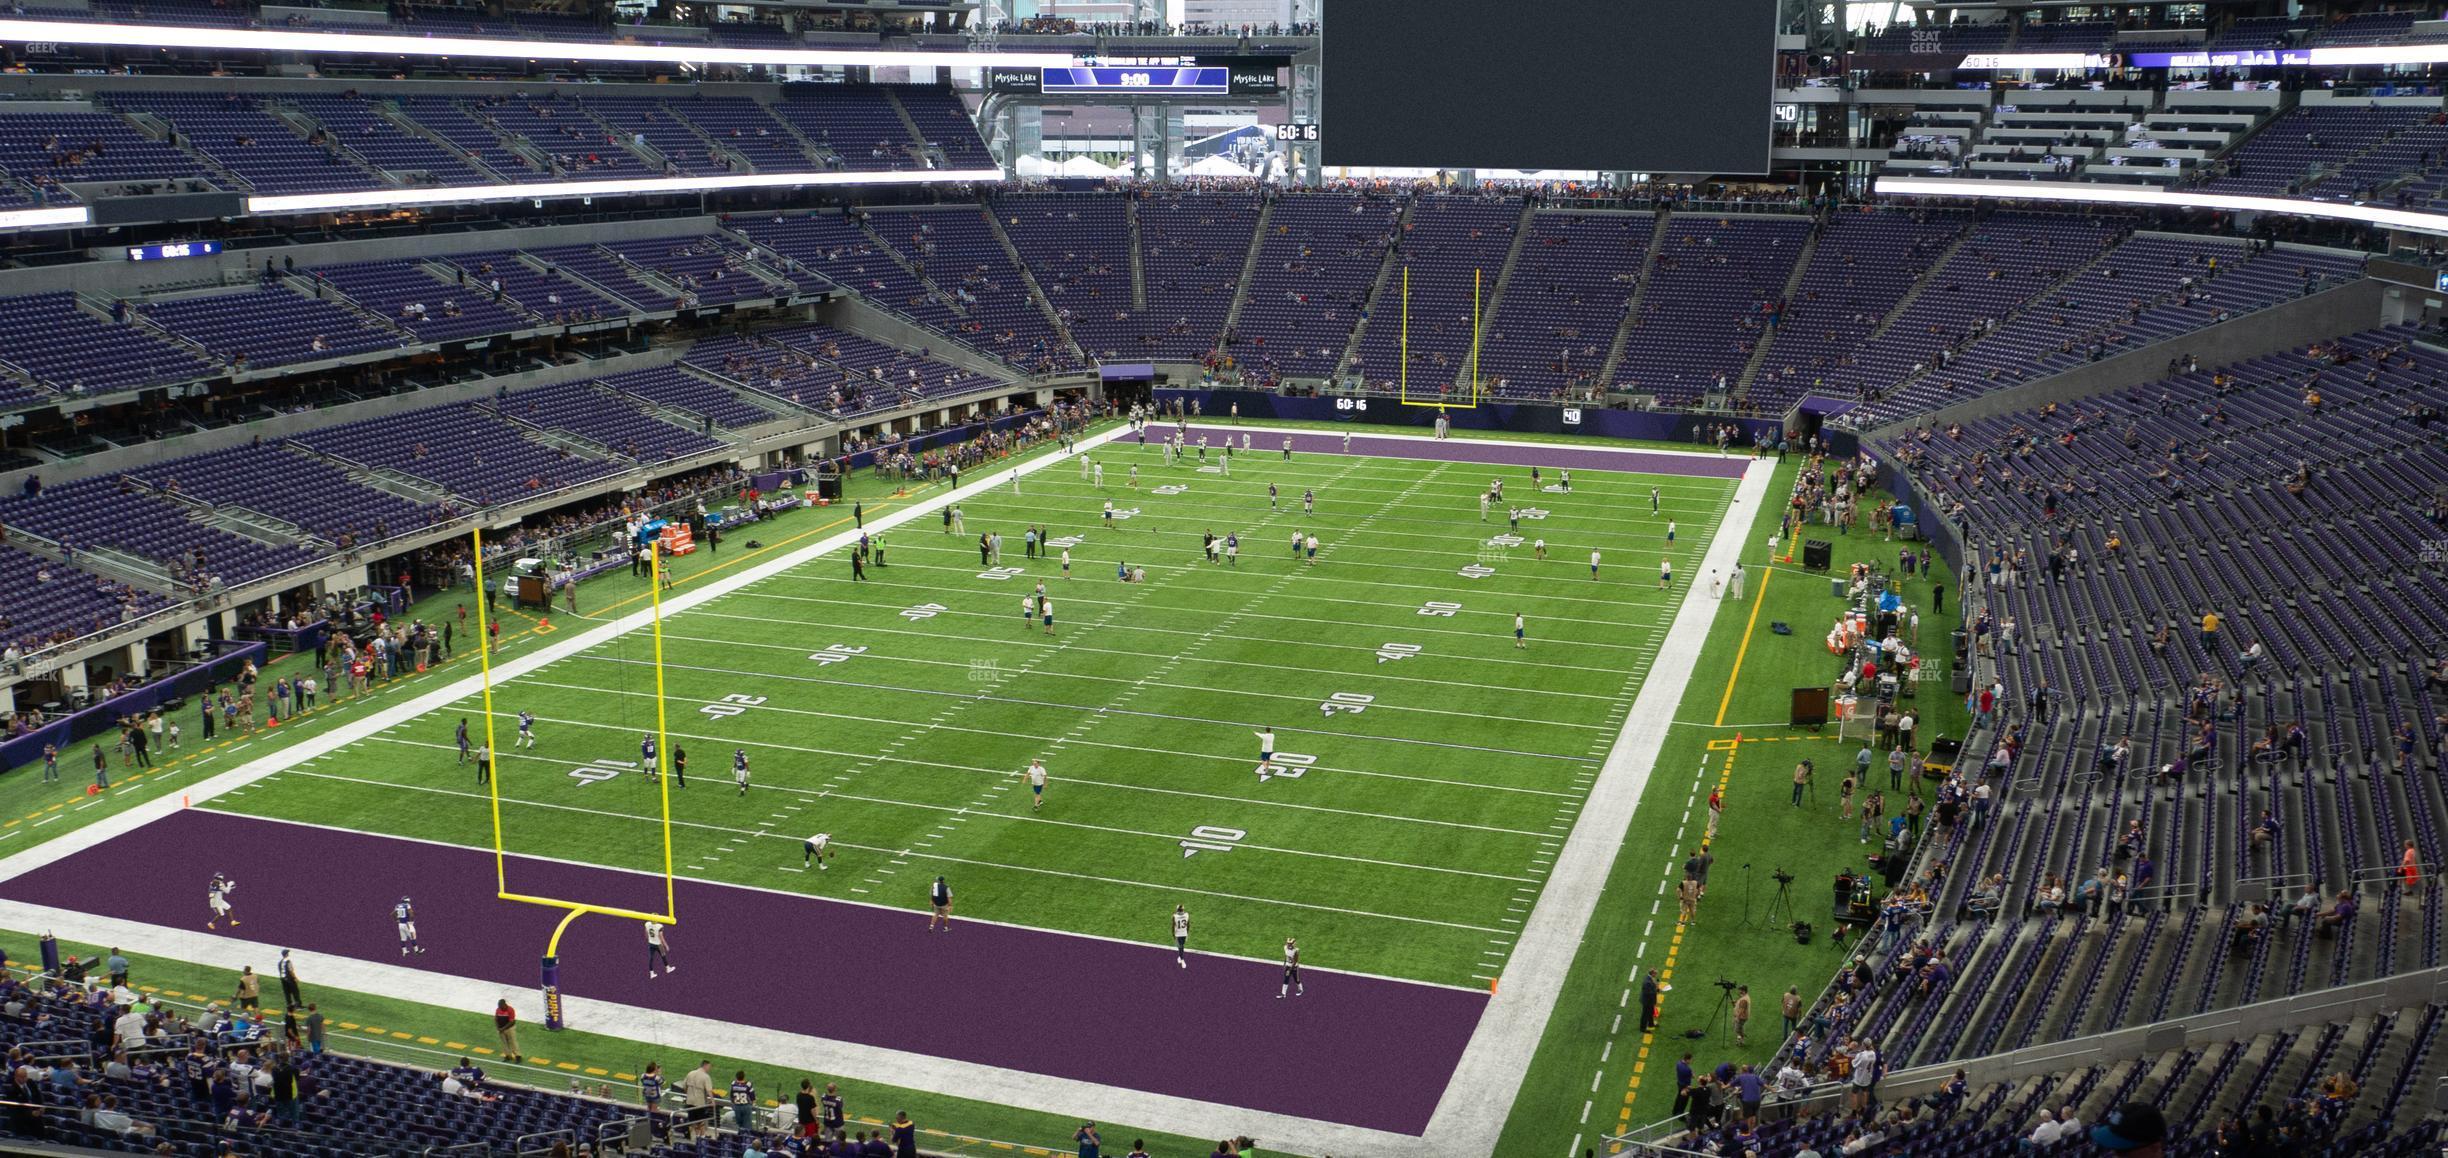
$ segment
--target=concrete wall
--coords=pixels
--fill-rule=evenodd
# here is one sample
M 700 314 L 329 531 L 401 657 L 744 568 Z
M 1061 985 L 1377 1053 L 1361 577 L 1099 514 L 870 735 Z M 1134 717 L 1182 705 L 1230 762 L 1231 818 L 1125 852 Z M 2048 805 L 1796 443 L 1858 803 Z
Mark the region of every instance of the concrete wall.
M 2384 325 L 2383 306 L 2390 292 L 2399 289 L 2373 279 L 2363 279 L 2135 350 L 2065 370 L 2021 387 L 1991 392 L 1940 410 L 1881 427 L 1872 434 L 1889 434 L 1928 422 L 1939 425 L 2027 410 L 2052 402 L 2067 402 L 2110 391 L 2142 385 L 2164 377 L 2169 360 L 2193 354 L 2206 366 L 2230 364 L 2302 346 L 2313 341 Z

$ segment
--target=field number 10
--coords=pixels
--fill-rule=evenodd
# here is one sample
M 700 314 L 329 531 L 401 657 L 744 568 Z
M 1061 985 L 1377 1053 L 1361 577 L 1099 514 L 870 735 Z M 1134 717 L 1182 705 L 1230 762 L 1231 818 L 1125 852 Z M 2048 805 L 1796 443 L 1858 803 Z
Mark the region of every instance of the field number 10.
M 1227 853 L 1247 837 L 1245 830 L 1215 826 L 1202 825 L 1192 830 L 1192 838 L 1179 841 L 1185 859 L 1202 852 Z

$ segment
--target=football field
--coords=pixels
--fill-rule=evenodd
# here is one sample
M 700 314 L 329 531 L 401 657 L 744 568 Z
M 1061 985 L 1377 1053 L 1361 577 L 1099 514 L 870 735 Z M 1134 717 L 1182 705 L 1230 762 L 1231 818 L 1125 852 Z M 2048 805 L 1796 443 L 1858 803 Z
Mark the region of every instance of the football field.
M 335 870 L 304 891 L 249 887 L 249 904 L 305 948 L 379 960 L 391 932 L 386 899 L 416 891 L 432 970 L 527 986 L 554 915 L 492 900 L 496 801 L 509 891 L 652 910 L 662 906 L 666 832 L 679 891 L 674 957 L 692 967 L 656 990 L 636 980 L 636 926 L 597 917 L 561 951 L 572 994 L 723 1019 L 761 1015 L 678 996 L 772 972 L 728 956 L 862 956 L 862 969 L 820 969 L 809 976 L 876 1018 L 824 1007 L 767 1022 L 806 1035 L 1385 1130 L 1418 1133 L 1530 915 L 1685 596 L 1734 493 L 1744 459 L 1552 445 L 1337 436 L 1256 430 L 1250 452 L 1166 461 L 1158 429 L 1089 449 L 1103 476 L 1068 458 L 1022 477 L 973 477 L 955 529 L 933 505 L 900 516 L 862 580 L 837 548 L 696 601 L 649 630 L 619 631 L 497 681 L 490 695 L 498 785 L 481 785 L 454 738 L 461 720 L 482 743 L 489 718 L 471 680 L 442 702 L 208 799 L 165 834 L 199 851 L 157 871 L 164 898 L 97 906 L 123 918 L 187 925 L 214 847 L 293 839 Z M 1317 1068 L 1270 1088 L 1192 1065 L 1097 1065 L 1040 1057 L 1025 1044 L 1075 1014 L 1210 1037 L 1253 1025 L 1245 998 L 1277 999 L 1285 939 L 1297 938 L 1311 1004 L 1353 995 L 1345 1015 L 1310 1024 L 1321 1068 L 1387 1049 L 1421 1054 L 1429 1072 L 1393 1076 L 1421 1094 L 1373 1099 L 1366 1083 L 1319 1090 Z M 981 925 L 955 971 L 937 976 L 894 956 L 925 931 L 928 887 L 940 874 L 955 894 L 957 920 Z M 970 998 L 1049 1006 L 1004 1024 L 941 993 L 1003 963 L 1033 979 L 993 981 Z M 640 772 L 640 741 L 659 729 L 688 757 L 686 788 Z M 912 1028 L 948 1008 L 985 1043 L 936 1041 Z M 1192 919 L 1187 967 L 1173 961 L 1175 906 Z M 576 637 L 601 623 L 556 610 L 556 633 Z M 1205 558 L 1206 535 L 1238 537 L 1238 555 Z M 817 868 L 802 842 L 821 831 L 836 855 Z M 9 886 L 23 900 L 46 890 L 39 872 Z M 1048 770 L 1041 800 L 1024 774 L 1033 759 Z M 534 744 L 516 742 L 519 713 L 534 715 Z M 1030 527 L 1052 540 L 1039 558 L 1024 546 Z M 1244 431 L 1192 426 L 1217 446 Z M 986 532 L 1001 533 L 1000 558 L 980 555 Z

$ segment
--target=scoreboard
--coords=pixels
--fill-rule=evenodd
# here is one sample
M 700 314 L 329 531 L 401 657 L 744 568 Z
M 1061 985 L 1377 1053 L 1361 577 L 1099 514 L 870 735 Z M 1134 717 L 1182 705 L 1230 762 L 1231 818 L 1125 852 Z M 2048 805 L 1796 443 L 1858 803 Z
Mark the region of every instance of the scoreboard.
M 987 69 L 987 89 L 996 93 L 1051 96 L 1188 98 L 1275 94 L 1282 91 L 1279 69 L 1288 66 L 1288 57 L 1158 57 L 1122 59 L 1095 59 L 1081 65 L 1043 68 L 999 67 Z
M 1046 94 L 1108 94 L 1227 95 L 1231 92 L 1229 68 L 1220 67 L 1065 67 L 1041 69 L 1039 91 Z

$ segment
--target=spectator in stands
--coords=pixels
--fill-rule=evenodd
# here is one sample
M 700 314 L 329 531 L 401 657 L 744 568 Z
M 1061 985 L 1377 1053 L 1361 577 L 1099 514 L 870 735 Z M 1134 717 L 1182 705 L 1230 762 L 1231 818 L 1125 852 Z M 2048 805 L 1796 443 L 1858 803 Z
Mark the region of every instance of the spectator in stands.
M 2135 1155 L 2139 1158 L 2160 1158 L 2164 1154 L 2166 1129 L 2164 1117 L 2156 1107 L 2145 1103 L 2134 1102 L 2110 1111 L 2103 1123 L 2091 1131 L 2091 1142 L 2110 1151 Z
M 2336 896 L 2330 909 L 2317 918 L 2316 931 L 2339 932 L 2349 923 L 2356 914 L 2359 905 L 2352 890 L 2341 890 Z

